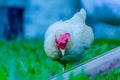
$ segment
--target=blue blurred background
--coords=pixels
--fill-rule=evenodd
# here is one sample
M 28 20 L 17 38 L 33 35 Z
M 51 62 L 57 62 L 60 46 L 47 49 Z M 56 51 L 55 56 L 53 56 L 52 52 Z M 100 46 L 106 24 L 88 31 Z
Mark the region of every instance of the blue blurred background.
M 120 39 L 120 5 L 119 0 L 77 0 L 0 0 L 0 39 L 4 39 L 9 40 L 17 38 L 18 39 L 29 38 L 27 39 L 39 38 L 43 38 L 46 30 L 49 26 L 51 24 L 59 20 L 66 20 L 70 18 L 77 12 L 82 8 L 84 8 L 87 12 L 87 17 L 86 24 L 87 24 L 93 28 L 95 36 L 95 38 L 103 38 L 116 39 Z
M 96 38 L 88 51 L 86 56 L 83 60 L 82 63 L 87 61 L 93 58 L 118 46 L 120 46 L 120 1 L 118 0 L 0 0 L 0 80 L 48 80 L 48 78 L 54 75 L 62 72 L 62 66 L 58 63 L 54 61 L 47 57 L 44 51 L 44 36 L 45 32 L 49 26 L 50 25 L 55 22 L 61 20 L 66 20 L 71 18 L 76 12 L 80 11 L 81 8 L 83 8 L 87 11 L 87 15 L 86 24 L 92 27 L 95 37 Z M 120 78 L 120 70 L 118 70 L 113 73 L 113 71 L 111 76 L 108 74 L 105 79 L 102 80 L 117 80 L 116 77 Z M 115 77 L 114 79 L 111 77 Z M 79 78 L 83 80 L 85 79 Z M 106 39 L 101 39 L 104 38 Z M 69 79 L 72 80 L 74 79 Z M 103 79 L 98 79 L 101 80 Z

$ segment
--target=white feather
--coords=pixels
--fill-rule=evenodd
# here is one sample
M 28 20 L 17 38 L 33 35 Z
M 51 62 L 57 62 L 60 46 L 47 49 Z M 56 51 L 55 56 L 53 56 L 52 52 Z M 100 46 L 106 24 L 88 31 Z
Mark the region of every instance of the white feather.
M 66 21 L 60 21 L 56 22 L 49 27 L 46 32 L 44 44 L 45 51 L 47 55 L 53 59 L 54 59 L 60 62 L 61 63 L 68 63 L 73 64 L 80 61 L 84 56 L 86 52 L 86 49 L 90 47 L 90 45 L 93 41 L 94 39 L 93 32 L 91 28 L 85 24 L 86 12 L 84 9 L 81 9 L 81 11 L 76 13 L 72 18 Z M 58 49 L 57 49 L 55 41 L 55 36 L 58 35 L 59 37 L 59 34 L 64 33 L 68 33 L 68 31 L 71 35 L 66 47 L 65 54 L 63 57 Z

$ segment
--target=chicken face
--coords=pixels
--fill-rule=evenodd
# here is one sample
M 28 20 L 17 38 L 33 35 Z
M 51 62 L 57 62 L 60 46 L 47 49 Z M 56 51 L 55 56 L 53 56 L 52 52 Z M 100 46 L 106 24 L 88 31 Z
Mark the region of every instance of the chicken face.
M 56 45 L 57 47 L 61 52 L 64 57 L 65 51 L 65 50 L 68 40 L 70 37 L 70 33 L 66 33 L 64 34 L 60 34 L 58 38 L 55 38 Z

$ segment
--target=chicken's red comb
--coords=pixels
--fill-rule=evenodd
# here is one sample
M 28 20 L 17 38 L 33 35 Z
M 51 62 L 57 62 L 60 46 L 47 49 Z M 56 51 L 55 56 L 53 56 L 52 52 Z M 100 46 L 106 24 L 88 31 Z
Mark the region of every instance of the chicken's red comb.
M 59 38 L 55 40 L 57 45 L 58 49 L 65 49 L 67 43 L 70 36 L 70 33 L 64 33 L 66 34 L 61 34 Z

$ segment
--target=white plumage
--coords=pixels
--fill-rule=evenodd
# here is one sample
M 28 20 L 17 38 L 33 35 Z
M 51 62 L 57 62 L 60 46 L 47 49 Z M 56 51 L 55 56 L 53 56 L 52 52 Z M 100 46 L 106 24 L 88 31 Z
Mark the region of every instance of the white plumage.
M 94 39 L 93 32 L 91 28 L 85 24 L 86 15 L 86 11 L 83 9 L 81 9 L 80 12 L 78 12 L 70 19 L 66 21 L 60 21 L 53 23 L 55 24 L 50 25 L 50 26 L 47 30 L 45 35 L 44 48 L 47 55 L 53 59 L 59 62 L 65 66 L 67 64 L 73 65 L 77 63 L 78 64 L 85 55 L 87 50 L 90 46 L 90 45 L 93 41 Z M 60 49 L 58 49 L 58 48 L 55 41 L 56 38 L 60 38 L 58 37 L 62 34 L 66 34 L 64 33 L 70 33 L 70 38 L 69 38 L 65 48 L 64 54 L 63 56 Z

